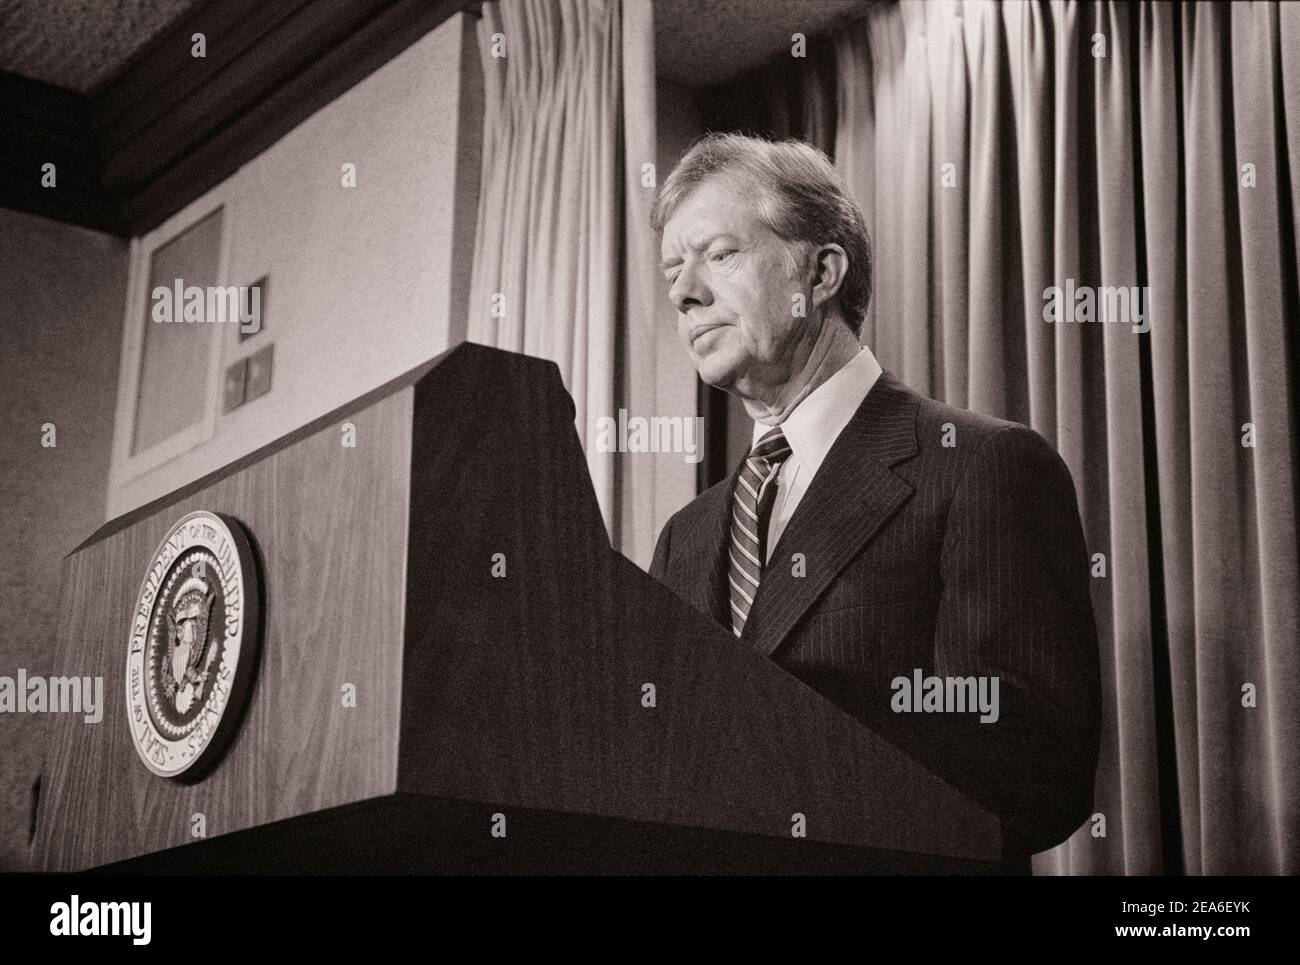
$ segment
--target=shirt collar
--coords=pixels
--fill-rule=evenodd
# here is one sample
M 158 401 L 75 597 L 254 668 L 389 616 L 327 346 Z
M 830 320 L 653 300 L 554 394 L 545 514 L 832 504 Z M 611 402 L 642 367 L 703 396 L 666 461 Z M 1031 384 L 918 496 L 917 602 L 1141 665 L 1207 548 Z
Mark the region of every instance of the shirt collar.
M 791 448 L 792 457 L 808 468 L 810 475 L 815 475 L 838 436 L 854 415 L 882 373 L 882 368 L 869 348 L 864 345 L 860 352 L 800 402 L 779 426 Z M 771 426 L 755 423 L 752 444 L 756 444 L 763 434 L 771 430 Z

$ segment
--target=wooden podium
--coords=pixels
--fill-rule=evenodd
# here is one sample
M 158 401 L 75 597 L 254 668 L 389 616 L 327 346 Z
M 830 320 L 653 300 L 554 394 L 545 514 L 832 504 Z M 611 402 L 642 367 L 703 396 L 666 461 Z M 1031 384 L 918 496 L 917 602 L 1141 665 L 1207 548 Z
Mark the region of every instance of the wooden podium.
M 997 871 L 1002 857 L 997 818 L 683 602 L 610 547 L 573 424 L 574 408 L 554 364 L 467 343 L 343 408 L 182 490 L 109 523 L 66 559 L 62 578 L 57 673 L 104 677 L 104 717 L 97 725 L 70 714 L 51 715 L 34 857 L 47 870 L 320 872 L 620 872 Z M 133 607 L 152 553 L 176 520 L 198 509 L 238 519 L 249 535 L 261 584 L 261 646 L 244 711 L 226 751 L 204 778 L 186 783 L 154 775 L 137 758 L 128 726 L 124 672 Z

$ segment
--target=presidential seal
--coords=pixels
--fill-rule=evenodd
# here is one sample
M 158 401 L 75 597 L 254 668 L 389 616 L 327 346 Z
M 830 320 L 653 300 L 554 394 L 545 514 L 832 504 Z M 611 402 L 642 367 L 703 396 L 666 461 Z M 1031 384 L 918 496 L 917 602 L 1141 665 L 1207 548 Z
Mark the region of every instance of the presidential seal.
M 130 731 L 137 754 L 153 774 L 172 778 L 195 779 L 213 763 L 233 733 L 248 686 L 257 645 L 259 596 L 256 573 L 247 536 L 236 520 L 200 510 L 183 517 L 168 532 L 152 558 L 133 611 L 125 678 Z

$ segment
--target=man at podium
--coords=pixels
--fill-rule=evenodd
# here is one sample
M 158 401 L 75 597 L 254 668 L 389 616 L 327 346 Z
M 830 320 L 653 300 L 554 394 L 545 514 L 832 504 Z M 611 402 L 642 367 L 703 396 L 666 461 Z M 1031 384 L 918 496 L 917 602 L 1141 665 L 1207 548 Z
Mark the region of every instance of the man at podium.
M 1033 429 L 922 397 L 891 375 L 859 340 L 871 289 L 870 241 L 863 216 L 824 154 L 798 141 L 771 142 L 735 135 L 709 135 L 689 150 L 663 185 L 652 214 L 682 341 L 702 380 L 737 396 L 754 422 L 752 450 L 729 478 L 703 493 L 669 519 L 659 538 L 650 573 L 701 611 L 998 814 L 1010 853 L 1027 856 L 1060 843 L 1091 815 L 1100 723 L 1100 677 L 1086 548 L 1071 476 L 1060 456 Z

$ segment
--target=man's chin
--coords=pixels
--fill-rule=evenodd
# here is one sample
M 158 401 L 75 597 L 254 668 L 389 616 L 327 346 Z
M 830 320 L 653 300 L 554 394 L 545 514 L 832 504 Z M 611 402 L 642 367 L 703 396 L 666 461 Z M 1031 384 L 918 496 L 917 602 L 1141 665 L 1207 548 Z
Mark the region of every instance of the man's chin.
M 695 361 L 697 372 L 702 381 L 713 387 L 724 390 L 730 390 L 742 373 L 742 367 L 734 360 L 711 355 Z

